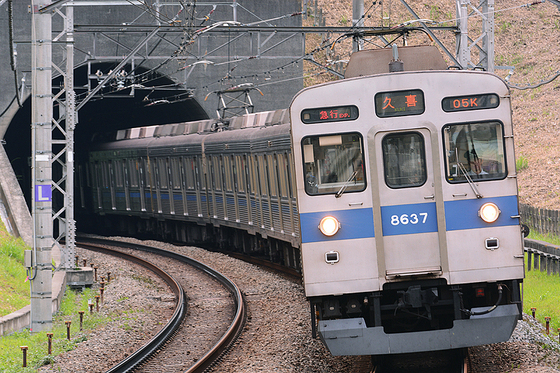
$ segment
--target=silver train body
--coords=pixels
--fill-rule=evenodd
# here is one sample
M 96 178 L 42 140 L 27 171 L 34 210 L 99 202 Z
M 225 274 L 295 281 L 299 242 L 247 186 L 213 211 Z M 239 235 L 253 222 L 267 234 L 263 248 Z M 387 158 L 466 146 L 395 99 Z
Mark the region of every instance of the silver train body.
M 348 79 L 305 89 L 294 98 L 290 110 L 302 244 L 301 248 L 305 291 L 311 303 L 316 330 L 333 355 L 378 355 L 459 348 L 504 341 L 509 338 L 521 313 L 520 284 L 524 276 L 523 247 L 519 219 L 510 96 L 505 82 L 492 74 L 468 71 L 424 71 L 394 73 Z
M 312 332 L 320 337 L 333 355 L 379 355 L 450 349 L 504 341 L 509 338 L 521 314 L 521 283 L 524 275 L 522 237 L 519 223 L 511 109 L 508 87 L 499 77 L 483 72 L 455 71 L 415 71 L 357 77 L 303 89 L 293 100 L 290 109 L 235 117 L 226 124 L 214 120 L 122 130 L 113 139 L 95 144 L 81 170 L 86 177 L 80 179 L 82 205 L 100 217 L 98 227 L 130 234 L 154 233 L 175 241 L 216 244 L 225 249 L 259 255 L 301 271 L 311 308 Z

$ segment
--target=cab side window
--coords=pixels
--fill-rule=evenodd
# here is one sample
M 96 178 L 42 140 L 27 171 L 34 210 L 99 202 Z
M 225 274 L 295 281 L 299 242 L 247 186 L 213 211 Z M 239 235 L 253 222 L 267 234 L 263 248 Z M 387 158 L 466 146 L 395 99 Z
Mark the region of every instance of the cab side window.
M 302 139 L 302 153 L 303 151 L 305 189 L 308 195 L 334 194 L 344 188 L 345 192 L 363 191 L 366 186 L 364 171 L 363 139 L 361 135 L 356 133 L 322 136 L 312 136 Z
M 472 122 L 445 126 L 443 132 L 445 152 L 446 178 L 451 183 L 457 183 L 466 182 L 470 179 L 478 181 L 504 179 L 507 174 L 506 169 L 503 136 L 503 128 L 501 122 Z

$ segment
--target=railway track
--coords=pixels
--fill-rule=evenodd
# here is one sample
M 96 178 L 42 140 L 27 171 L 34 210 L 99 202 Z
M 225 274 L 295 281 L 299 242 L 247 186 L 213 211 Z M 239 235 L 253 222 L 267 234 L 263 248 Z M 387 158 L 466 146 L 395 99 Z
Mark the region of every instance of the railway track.
M 387 372 L 398 373 L 409 372 L 422 373 L 426 372 L 466 373 L 471 371 L 467 369 L 464 358 L 464 352 L 451 352 L 446 351 L 439 355 L 421 354 L 411 357 L 401 355 L 396 359 L 386 359 L 373 365 L 368 356 L 358 356 L 344 358 L 346 367 L 339 371 L 351 371 L 355 373 L 380 373 Z M 132 371 L 143 372 L 180 371 L 199 372 L 212 365 L 212 357 L 207 363 L 194 358 L 195 353 L 181 356 L 181 350 L 189 350 L 187 339 L 192 335 L 192 326 L 202 320 L 191 314 L 198 307 L 195 298 L 185 299 L 185 303 L 192 304 L 189 314 L 190 322 L 183 322 L 172 335 L 172 339 L 168 342 L 163 342 L 157 353 L 145 358 L 132 369 L 116 366 L 110 372 Z M 249 313 L 249 321 L 243 334 L 232 353 L 225 356 L 208 371 L 215 372 L 230 372 L 242 370 L 239 365 L 240 361 L 250 362 L 254 357 L 253 346 L 261 344 L 255 341 L 253 337 L 264 333 L 263 326 L 258 326 L 255 313 L 264 303 L 280 305 L 269 298 L 272 293 L 263 293 L 243 283 L 243 293 L 247 298 L 247 302 L 252 309 Z M 152 247 L 136 244 L 123 243 L 102 240 L 104 245 L 124 245 L 119 251 L 119 256 L 134 250 L 135 256 L 150 257 L 154 252 L 160 250 Z M 262 320 L 274 336 L 270 335 L 266 343 L 273 343 L 273 339 L 281 340 L 283 336 L 282 330 Z M 242 277 L 243 273 L 248 274 L 254 271 L 231 272 L 231 269 L 216 267 L 238 282 Z M 219 293 L 206 294 L 205 300 L 216 302 L 220 303 L 230 296 Z M 281 277 L 292 277 L 288 280 L 295 284 L 300 284 L 299 274 L 288 276 L 284 273 Z M 180 249 L 175 252 L 162 250 L 172 257 L 177 256 L 182 257 Z M 250 260 L 252 264 L 268 267 L 267 271 L 277 272 L 268 265 Z M 195 363 L 189 367 L 181 361 L 185 360 Z M 177 263 L 169 262 L 166 266 L 177 267 Z M 174 272 L 184 272 L 183 269 L 173 268 Z M 175 278 L 174 274 L 167 267 L 164 272 L 169 272 Z M 256 363 L 251 362 L 244 365 L 252 367 Z M 303 329 L 308 333 L 308 325 L 303 325 Z M 176 347 L 172 346 L 174 341 L 178 342 Z M 165 248 L 169 250 L 175 250 L 170 247 Z M 84 244 L 79 246 L 88 248 Z M 190 279 L 191 286 L 194 280 Z M 180 279 L 175 280 L 181 284 Z M 226 313 L 226 311 L 213 313 Z M 185 332 L 188 336 L 180 333 Z
M 173 292 L 177 300 L 175 309 L 171 318 L 161 331 L 143 346 L 107 372 L 184 372 L 195 373 L 202 372 L 213 364 L 226 351 L 242 330 L 246 312 L 242 295 L 238 287 L 225 276 L 197 261 L 177 253 L 153 247 L 110 240 L 94 239 L 80 239 L 79 246 L 85 249 L 117 256 L 148 268 L 164 280 Z M 184 289 L 188 289 L 186 296 Z
M 471 373 L 469 360 L 468 349 L 464 349 L 460 349 L 409 354 L 383 356 L 373 361 L 373 365 L 372 372 L 377 373 L 437 373 Z

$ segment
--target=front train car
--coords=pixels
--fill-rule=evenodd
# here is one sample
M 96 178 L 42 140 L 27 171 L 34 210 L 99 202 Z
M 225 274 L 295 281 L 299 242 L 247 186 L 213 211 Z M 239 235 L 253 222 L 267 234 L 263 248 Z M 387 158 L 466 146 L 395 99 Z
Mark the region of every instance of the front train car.
M 495 75 L 483 72 L 445 70 L 401 72 L 346 79 L 304 89 L 294 99 L 290 108 L 292 140 L 301 228 L 303 275 L 306 295 L 310 301 L 313 333 L 318 334 L 333 355 L 379 355 L 453 349 L 508 340 L 521 314 L 521 285 L 524 275 L 523 244 L 519 218 L 510 95 L 506 83 Z

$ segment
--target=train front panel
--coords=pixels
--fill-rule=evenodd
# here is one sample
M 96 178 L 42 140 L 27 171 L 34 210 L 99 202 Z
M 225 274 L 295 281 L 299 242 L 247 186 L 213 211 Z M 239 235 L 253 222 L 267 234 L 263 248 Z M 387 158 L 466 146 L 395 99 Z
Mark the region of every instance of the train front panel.
M 334 355 L 400 353 L 455 348 L 508 340 L 520 314 L 519 284 L 523 277 L 523 250 L 519 222 L 509 89 L 500 78 L 487 73 L 459 71 L 431 71 L 389 74 L 344 80 L 305 89 L 294 98 L 291 107 L 292 137 L 302 241 L 302 257 L 305 291 L 313 307 L 314 327 Z

